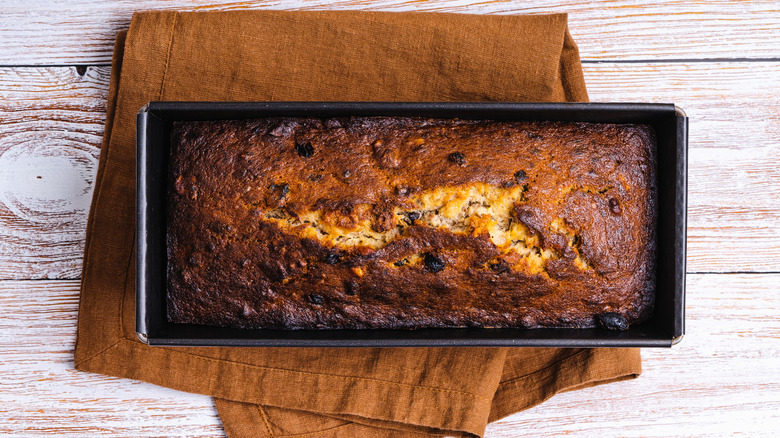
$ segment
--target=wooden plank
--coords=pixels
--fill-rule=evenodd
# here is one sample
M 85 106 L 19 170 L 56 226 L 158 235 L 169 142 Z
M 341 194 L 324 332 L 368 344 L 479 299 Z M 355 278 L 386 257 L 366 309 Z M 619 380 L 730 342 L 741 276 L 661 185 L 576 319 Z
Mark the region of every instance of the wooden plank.
M 644 373 L 639 379 L 558 395 L 538 407 L 513 415 L 490 425 L 486 436 L 496 438 L 526 435 L 553 437 L 564 435 L 619 437 L 714 436 L 738 432 L 761 435 L 780 423 L 780 384 L 775 376 L 780 366 L 780 320 L 780 296 L 775 292 L 780 280 L 779 274 L 709 274 L 688 276 L 687 334 L 683 341 L 672 349 L 643 349 Z M 72 360 L 76 327 L 78 283 L 74 281 L 0 281 L 0 380 L 0 435 L 57 433 L 62 436 L 222 436 L 219 420 L 209 397 L 188 394 L 133 381 L 74 371 Z
M 79 278 L 87 218 L 102 137 L 109 75 L 109 68 L 89 68 L 82 77 L 74 68 L 45 69 L 41 68 L 11 69 L 0 69 L 0 279 L 17 278 Z
M 0 435 L 29 435 L 92 436 L 97 435 L 115 437 L 140 436 L 208 436 L 219 437 L 224 435 L 213 403 L 208 396 L 189 394 L 134 381 L 75 371 L 73 367 L 79 287 L 78 281 L 12 281 L 0 283 L 0 358 Z
M 780 296 L 775 292 L 780 275 L 688 275 L 687 336 L 672 350 L 643 349 L 643 374 L 638 379 L 559 395 L 539 406 L 506 418 L 489 426 L 487 437 L 514 437 L 527 434 L 537 437 L 579 436 L 622 437 L 723 436 L 740 433 L 749 436 L 764 436 L 780 424 L 780 386 L 776 374 L 780 367 L 780 322 L 777 318 L 780 308 Z
M 340 0 L 331 2 L 294 0 L 268 1 L 201 0 L 179 0 L 175 2 L 152 0 L 143 3 L 142 9 L 217 10 L 262 9 L 352 9 L 398 11 L 425 11 L 494 14 L 514 14 L 569 13 L 571 31 L 580 46 L 583 58 L 593 60 L 741 58 L 776 58 L 780 52 L 780 3 L 770 0 L 691 2 L 680 0 L 659 0 L 648 2 L 633 0 L 619 0 L 607 2 L 537 0 L 533 2 L 442 0 L 424 2 L 401 0 Z M 133 0 L 76 0 L 64 2 L 5 0 L 0 15 L 0 65 L 96 64 L 110 62 L 112 45 L 117 31 L 128 27 L 132 13 L 140 8 Z
M 780 198 L 775 191 L 780 185 L 780 169 L 775 163 L 780 162 L 780 85 L 780 63 L 770 62 L 663 63 L 640 65 L 608 64 L 585 65 L 584 70 L 592 101 L 672 102 L 684 109 L 689 117 L 688 267 L 692 272 L 765 271 L 780 271 L 780 232 L 776 226 L 780 221 Z
M 585 73 L 593 101 L 635 101 L 676 102 L 690 115 L 690 148 L 688 270 L 694 272 L 780 271 L 780 199 L 775 192 L 780 183 L 780 148 L 780 82 L 780 63 L 767 62 L 725 63 L 686 63 L 635 64 L 603 63 L 585 65 Z M 76 278 L 80 271 L 84 232 L 103 123 L 109 67 L 89 68 L 83 78 L 72 68 L 0 68 L 0 182 L 0 247 L 0 279 L 57 278 Z

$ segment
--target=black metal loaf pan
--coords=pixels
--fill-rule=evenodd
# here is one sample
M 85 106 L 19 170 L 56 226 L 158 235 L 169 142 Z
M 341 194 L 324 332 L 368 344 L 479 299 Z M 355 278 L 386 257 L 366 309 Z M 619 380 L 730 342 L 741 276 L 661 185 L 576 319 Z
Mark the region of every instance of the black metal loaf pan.
M 136 328 L 139 338 L 151 345 L 186 346 L 408 347 L 437 346 L 619 347 L 669 347 L 680 340 L 684 332 L 684 304 L 686 241 L 687 148 L 687 119 L 684 113 L 672 104 L 570 103 L 371 103 L 271 102 L 263 103 L 151 102 L 139 112 L 137 120 L 137 245 Z M 655 310 L 651 319 L 622 332 L 599 329 L 475 329 L 361 330 L 247 330 L 169 323 L 166 318 L 166 193 L 166 180 L 172 122 L 183 120 L 220 120 L 296 116 L 319 117 L 370 116 L 406 116 L 498 120 L 569 121 L 648 124 L 653 126 L 657 134 L 658 196 L 656 299 Z

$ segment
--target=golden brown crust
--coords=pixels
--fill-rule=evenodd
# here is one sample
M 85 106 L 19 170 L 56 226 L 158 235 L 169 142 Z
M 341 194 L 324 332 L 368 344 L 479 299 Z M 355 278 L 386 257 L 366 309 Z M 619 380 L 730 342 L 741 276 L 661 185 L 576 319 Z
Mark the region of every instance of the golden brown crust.
M 265 119 L 244 121 L 178 122 L 174 124 L 170 167 L 168 235 L 168 316 L 170 321 L 235 327 L 274 328 L 555 327 L 594 327 L 600 319 L 633 323 L 648 318 L 654 298 L 655 146 L 653 130 L 647 126 L 550 122 L 501 122 L 377 117 L 333 119 Z

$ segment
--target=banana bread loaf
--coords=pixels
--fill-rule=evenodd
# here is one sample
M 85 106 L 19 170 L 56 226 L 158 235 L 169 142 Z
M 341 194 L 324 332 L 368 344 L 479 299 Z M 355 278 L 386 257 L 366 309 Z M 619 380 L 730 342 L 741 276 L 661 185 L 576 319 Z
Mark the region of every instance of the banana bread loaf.
M 172 322 L 248 328 L 306 329 L 460 327 L 603 327 L 620 330 L 649 317 L 654 301 L 655 216 L 655 138 L 651 127 L 640 125 L 549 122 L 510 122 L 386 117 L 347 118 L 276 118 L 236 121 L 175 122 L 171 136 L 168 227 L 168 319 Z

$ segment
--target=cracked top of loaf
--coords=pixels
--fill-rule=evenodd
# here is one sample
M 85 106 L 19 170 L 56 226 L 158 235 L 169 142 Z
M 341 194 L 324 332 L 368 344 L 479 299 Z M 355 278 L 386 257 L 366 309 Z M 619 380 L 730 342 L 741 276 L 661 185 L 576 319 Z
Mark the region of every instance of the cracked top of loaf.
M 250 328 L 290 329 L 464 327 L 593 327 L 624 328 L 649 317 L 654 298 L 655 218 L 655 138 L 651 127 L 639 125 L 550 122 L 508 122 L 390 117 L 357 117 L 349 118 L 275 118 L 235 121 L 175 122 L 172 132 L 168 197 L 168 317 L 171 322 Z

